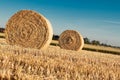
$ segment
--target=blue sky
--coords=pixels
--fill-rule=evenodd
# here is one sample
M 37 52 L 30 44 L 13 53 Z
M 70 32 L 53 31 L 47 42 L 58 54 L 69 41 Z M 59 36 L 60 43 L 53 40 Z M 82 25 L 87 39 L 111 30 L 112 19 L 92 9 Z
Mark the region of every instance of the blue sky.
M 23 9 L 27 9 L 36 11 L 40 13 L 50 20 L 51 23 L 53 27 L 54 34 L 61 34 L 63 31 L 67 29 L 71 29 L 79 31 L 83 36 L 83 37 L 87 37 L 91 40 L 98 40 L 101 42 L 117 46 L 120 46 L 120 7 L 120 0 L 0 0 L 0 25 L 1 27 L 5 27 L 5 25 L 9 18 L 16 12 Z

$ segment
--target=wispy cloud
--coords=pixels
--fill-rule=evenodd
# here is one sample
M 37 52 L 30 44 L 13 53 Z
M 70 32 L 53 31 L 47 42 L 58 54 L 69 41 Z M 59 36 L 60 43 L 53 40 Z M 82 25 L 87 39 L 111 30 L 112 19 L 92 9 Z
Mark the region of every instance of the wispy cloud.
M 120 25 L 120 22 L 116 21 L 104 20 L 103 22 L 107 23 Z

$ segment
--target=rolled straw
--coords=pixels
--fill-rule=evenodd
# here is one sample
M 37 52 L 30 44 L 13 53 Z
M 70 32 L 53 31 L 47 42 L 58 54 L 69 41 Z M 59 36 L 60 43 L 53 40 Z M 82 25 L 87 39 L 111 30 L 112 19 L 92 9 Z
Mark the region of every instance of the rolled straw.
M 82 36 L 76 31 L 72 30 L 67 30 L 65 31 L 60 35 L 59 40 L 59 44 L 62 49 L 73 50 L 77 51 L 82 49 L 84 45 L 84 41 Z
M 5 34 L 7 43 L 11 45 L 16 45 L 29 48 L 45 49 L 49 46 L 49 45 L 52 39 L 53 34 L 52 27 L 49 21 L 42 15 L 37 13 L 37 12 L 29 10 L 22 10 L 20 11 L 15 14 L 9 19 L 7 25 L 6 23 L 6 27 Z

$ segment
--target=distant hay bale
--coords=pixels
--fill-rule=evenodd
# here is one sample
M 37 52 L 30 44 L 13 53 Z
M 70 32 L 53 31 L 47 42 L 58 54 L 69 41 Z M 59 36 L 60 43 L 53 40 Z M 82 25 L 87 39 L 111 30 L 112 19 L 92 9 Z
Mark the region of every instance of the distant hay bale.
M 65 31 L 60 35 L 59 40 L 59 44 L 61 48 L 69 50 L 73 50 L 77 51 L 82 49 L 84 45 L 84 41 L 82 36 L 76 31 L 72 30 L 67 30 Z
M 7 43 L 11 45 L 16 45 L 29 48 L 45 49 L 46 49 L 52 40 L 53 33 L 51 24 L 50 23 L 45 17 L 40 14 L 39 14 L 36 12 L 29 10 L 22 10 L 20 11 L 15 14 L 9 19 L 7 25 L 6 23 L 6 27 L 5 34 Z

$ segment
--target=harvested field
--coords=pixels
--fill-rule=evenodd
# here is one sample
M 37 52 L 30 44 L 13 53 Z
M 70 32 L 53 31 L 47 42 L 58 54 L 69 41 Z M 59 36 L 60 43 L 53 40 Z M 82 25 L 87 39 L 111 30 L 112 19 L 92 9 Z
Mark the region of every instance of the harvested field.
M 79 52 L 68 50 L 60 49 L 60 47 L 56 46 L 49 46 L 47 50 L 42 51 L 42 50 L 28 48 L 24 48 L 16 46 L 11 46 L 7 44 L 3 44 L 0 40 L 0 80 L 3 79 L 10 80 L 8 79 L 19 80 L 17 79 L 26 80 L 119 80 L 120 78 L 120 56 L 117 55 L 107 54 L 96 52 L 84 51 L 86 50 L 78 51 Z
M 86 44 L 84 46 L 85 51 L 86 50 L 88 50 L 96 52 L 100 52 L 112 54 L 120 55 L 120 49 L 118 48 L 107 47 L 103 46 L 99 46 Z
M 87 44 L 84 44 L 83 49 L 84 50 L 96 52 L 100 52 L 110 54 L 120 55 L 120 49 L 118 48 L 107 47 L 103 46 L 99 46 Z M 57 40 L 52 40 L 51 45 L 59 46 L 59 44 Z
M 0 38 L 5 38 L 5 34 L 4 33 L 0 33 Z
M 5 36 L 5 34 L 4 33 L 0 33 L 0 36 Z

